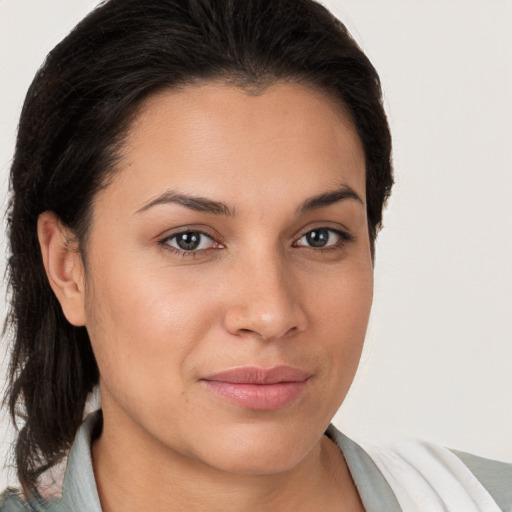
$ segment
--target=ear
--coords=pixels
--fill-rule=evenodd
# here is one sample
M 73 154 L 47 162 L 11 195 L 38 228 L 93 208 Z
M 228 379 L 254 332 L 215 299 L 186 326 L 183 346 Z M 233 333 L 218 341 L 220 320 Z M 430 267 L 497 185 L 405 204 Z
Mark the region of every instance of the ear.
M 85 283 L 83 262 L 73 232 L 64 226 L 53 212 L 48 211 L 41 214 L 38 219 L 38 236 L 44 267 L 51 287 L 57 298 L 68 321 L 74 326 L 84 326 L 86 322 L 84 287 Z

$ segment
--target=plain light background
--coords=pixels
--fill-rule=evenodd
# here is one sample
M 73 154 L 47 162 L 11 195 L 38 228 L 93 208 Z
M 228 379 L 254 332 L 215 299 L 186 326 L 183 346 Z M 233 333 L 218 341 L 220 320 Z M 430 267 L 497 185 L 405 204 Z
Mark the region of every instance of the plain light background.
M 512 461 L 512 30 L 512 0 L 324 0 L 325 4 L 344 22 L 379 71 L 383 84 L 386 106 L 394 139 L 395 189 L 385 216 L 385 228 L 378 239 L 374 306 L 361 366 L 353 387 L 334 422 L 340 429 L 359 440 L 373 441 L 410 435 L 489 457 Z M 0 0 L 0 207 L 5 211 L 9 165 L 13 151 L 17 121 L 28 84 L 47 53 L 95 4 L 95 0 Z M 13 436 L 5 413 L 0 413 L 0 489 L 15 481 L 12 469 L 1 468 Z M 0 268 L 5 266 L 6 240 L 1 230 Z M 5 287 L 1 288 L 0 316 L 5 317 Z M 2 340 L 0 358 L 5 359 L 7 340 Z

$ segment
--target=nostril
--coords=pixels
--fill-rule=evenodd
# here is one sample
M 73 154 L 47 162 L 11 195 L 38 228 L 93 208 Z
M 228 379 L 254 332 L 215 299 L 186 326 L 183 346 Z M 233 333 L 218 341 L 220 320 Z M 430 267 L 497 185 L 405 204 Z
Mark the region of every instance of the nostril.
M 291 328 L 285 333 L 285 337 L 286 336 L 293 334 L 299 330 L 297 326 L 295 326 Z
M 275 333 L 265 332 L 265 329 L 254 330 L 245 328 L 238 329 L 237 334 L 239 336 L 255 336 L 262 339 L 266 341 L 274 339 L 283 338 L 292 335 L 300 330 L 297 326 L 294 326 L 289 329 L 283 333 L 279 334 Z

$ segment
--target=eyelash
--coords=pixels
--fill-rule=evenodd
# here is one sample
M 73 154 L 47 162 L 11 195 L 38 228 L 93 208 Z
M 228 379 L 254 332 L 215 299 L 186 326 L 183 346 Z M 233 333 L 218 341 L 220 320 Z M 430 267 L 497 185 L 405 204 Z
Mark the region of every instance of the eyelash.
M 163 238 L 157 243 L 165 249 L 182 257 L 196 257 L 203 254 L 207 251 L 221 249 L 225 246 L 222 243 L 217 241 L 210 235 L 200 230 L 187 229 Z M 309 230 L 301 235 L 293 244 L 293 247 L 303 247 L 310 250 L 322 252 L 339 249 L 345 246 L 345 244 L 354 240 L 353 236 L 347 232 L 325 226 L 321 226 Z M 171 246 L 169 242 L 176 239 L 178 237 L 187 234 L 193 234 L 208 238 L 213 242 L 214 246 L 203 249 L 186 250 Z M 336 243 L 323 247 L 317 247 L 298 245 L 298 242 L 309 234 L 318 231 L 327 231 L 330 235 L 335 234 L 339 239 Z

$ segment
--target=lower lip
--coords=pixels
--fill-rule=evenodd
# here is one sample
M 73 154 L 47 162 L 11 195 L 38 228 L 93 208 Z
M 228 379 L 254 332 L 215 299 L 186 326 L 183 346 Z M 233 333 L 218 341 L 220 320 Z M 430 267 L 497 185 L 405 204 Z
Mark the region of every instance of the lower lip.
M 249 409 L 260 410 L 273 410 L 282 408 L 294 402 L 304 393 L 308 381 L 286 382 L 271 384 L 259 384 L 237 383 L 203 380 L 202 382 L 206 387 L 227 400 L 235 404 Z

